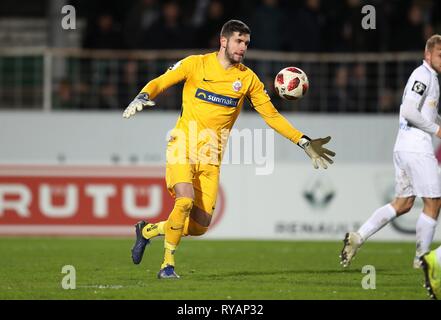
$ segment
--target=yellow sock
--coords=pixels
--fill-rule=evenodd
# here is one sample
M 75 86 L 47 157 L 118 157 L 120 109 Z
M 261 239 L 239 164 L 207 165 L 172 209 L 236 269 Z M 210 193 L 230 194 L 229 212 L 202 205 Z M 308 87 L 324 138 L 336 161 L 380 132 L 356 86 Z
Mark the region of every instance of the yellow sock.
M 176 198 L 174 208 L 171 213 L 169 217 L 165 226 L 165 242 L 173 246 L 177 247 L 180 241 L 183 231 L 185 223 L 186 218 L 189 217 L 190 212 L 193 205 L 193 199 L 184 197 Z
M 142 229 L 142 233 L 143 237 L 147 239 L 151 239 L 157 236 L 165 234 L 164 227 L 167 221 L 162 221 L 155 224 L 149 223 Z
M 182 236 L 188 236 L 189 234 L 189 225 L 190 219 L 188 216 L 185 220 L 184 225 Z
M 184 229 L 185 222 L 186 218 L 188 218 L 193 205 L 193 199 L 185 197 L 181 197 L 175 199 L 175 205 L 164 227 L 165 231 L 165 239 L 164 244 L 165 248 L 164 261 L 161 267 L 162 269 L 167 264 L 175 266 L 174 254 L 182 236 Z
M 165 226 L 167 221 L 162 221 L 157 224 L 158 225 L 158 229 L 157 229 L 159 233 L 159 235 L 165 235 Z
M 176 246 L 174 246 L 166 242 L 165 243 L 165 247 L 164 260 L 161 266 L 161 270 L 162 269 L 168 265 L 174 266 L 175 264 L 174 255 L 176 250 Z

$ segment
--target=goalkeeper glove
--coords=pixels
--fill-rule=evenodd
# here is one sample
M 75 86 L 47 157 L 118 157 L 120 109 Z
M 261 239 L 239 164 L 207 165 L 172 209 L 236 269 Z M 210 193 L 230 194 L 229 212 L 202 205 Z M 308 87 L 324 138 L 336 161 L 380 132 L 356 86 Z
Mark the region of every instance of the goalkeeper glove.
M 141 93 L 136 96 L 136 97 L 123 112 L 123 116 L 124 118 L 128 118 L 132 116 L 137 112 L 142 111 L 144 107 L 150 107 L 155 105 L 155 101 L 149 100 L 149 97 L 147 93 Z
M 303 148 L 307 155 L 311 158 L 314 168 L 317 169 L 321 166 L 326 170 L 328 166 L 324 160 L 326 160 L 329 164 L 333 164 L 333 160 L 328 156 L 335 156 L 335 152 L 328 149 L 321 147 L 330 141 L 331 137 L 329 136 L 325 138 L 314 139 L 312 140 L 308 137 L 304 135 L 299 141 L 298 144 L 301 148 Z

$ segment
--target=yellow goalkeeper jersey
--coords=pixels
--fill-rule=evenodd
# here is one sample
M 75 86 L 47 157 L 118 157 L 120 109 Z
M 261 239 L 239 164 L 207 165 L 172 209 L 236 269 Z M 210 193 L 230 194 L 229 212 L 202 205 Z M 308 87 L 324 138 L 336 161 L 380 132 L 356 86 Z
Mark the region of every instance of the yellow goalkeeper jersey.
M 292 126 L 273 106 L 263 84 L 251 69 L 242 64 L 235 65 L 225 70 L 217 59 L 217 51 L 203 55 L 192 55 L 178 62 L 167 70 L 167 72 L 149 82 L 141 91 L 148 94 L 152 101 L 159 94 L 171 86 L 185 80 L 182 97 L 182 111 L 175 128 L 187 133 L 187 137 L 195 130 L 200 133 L 205 131 L 216 135 L 218 145 L 222 146 L 226 141 L 221 137 L 232 128 L 242 108 L 245 99 L 249 100 L 254 109 L 263 117 L 267 124 L 281 134 L 295 143 L 297 143 L 303 134 Z M 198 141 L 198 148 L 208 141 Z

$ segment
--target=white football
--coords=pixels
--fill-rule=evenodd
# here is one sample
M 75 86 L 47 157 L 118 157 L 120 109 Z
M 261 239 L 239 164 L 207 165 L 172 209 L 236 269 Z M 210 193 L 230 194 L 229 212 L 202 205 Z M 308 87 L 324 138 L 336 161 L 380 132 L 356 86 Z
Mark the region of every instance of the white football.
M 305 72 L 300 69 L 296 67 L 286 67 L 279 72 L 275 78 L 274 85 L 278 95 L 284 99 L 289 100 L 296 100 L 302 98 L 307 92 L 309 87 L 309 83 L 308 78 Z

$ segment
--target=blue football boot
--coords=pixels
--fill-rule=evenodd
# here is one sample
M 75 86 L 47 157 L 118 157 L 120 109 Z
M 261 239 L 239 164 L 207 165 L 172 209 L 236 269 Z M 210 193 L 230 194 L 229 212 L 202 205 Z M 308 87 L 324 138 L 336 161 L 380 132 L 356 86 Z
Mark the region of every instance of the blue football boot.
M 134 264 L 139 264 L 142 260 L 145 249 L 145 248 L 150 242 L 150 240 L 143 237 L 142 233 L 142 229 L 148 224 L 144 221 L 140 221 L 135 225 L 136 237 L 135 243 L 131 250 L 132 259 Z
M 174 266 L 170 265 L 166 265 L 166 267 L 162 268 L 157 275 L 158 279 L 178 279 L 181 277 L 174 272 Z

